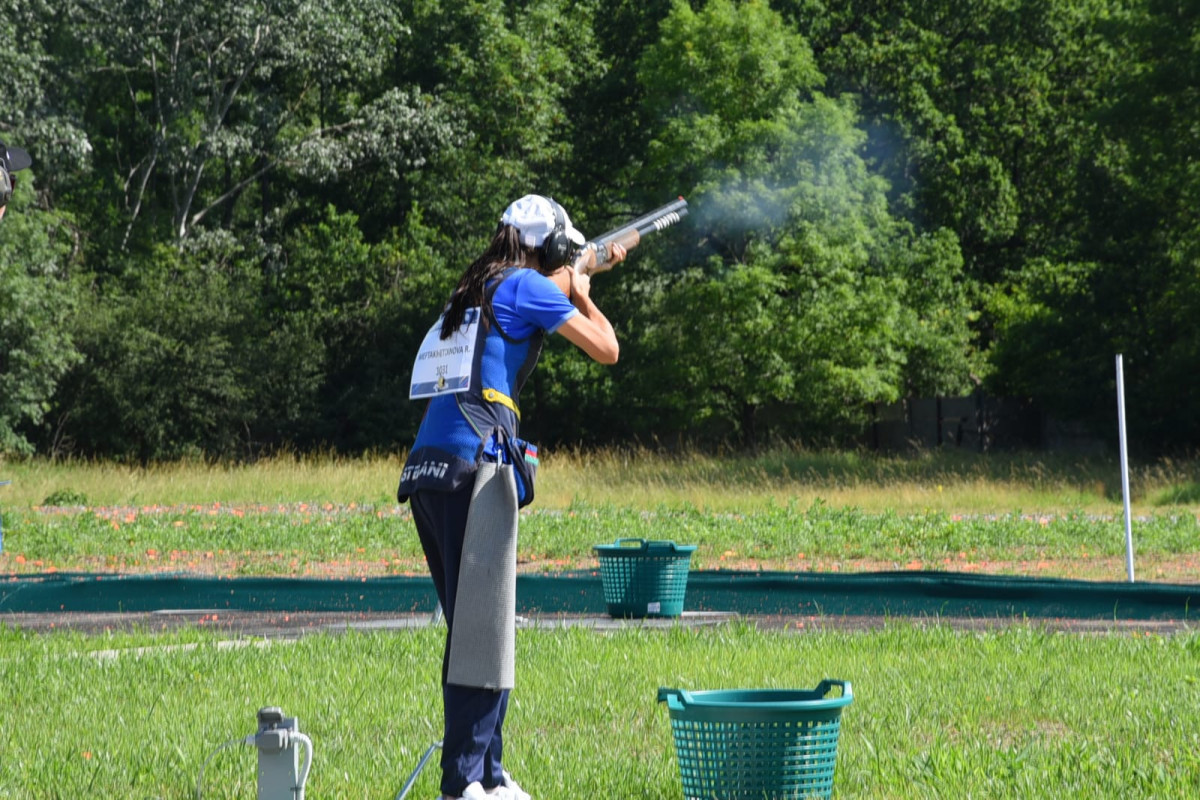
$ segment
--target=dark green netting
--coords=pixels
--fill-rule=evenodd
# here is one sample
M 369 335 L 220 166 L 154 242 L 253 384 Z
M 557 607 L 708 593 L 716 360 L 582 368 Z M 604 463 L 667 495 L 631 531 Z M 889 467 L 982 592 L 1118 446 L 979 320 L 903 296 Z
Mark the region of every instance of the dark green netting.
M 1190 618 L 1191 605 L 1200 600 L 1200 586 L 1157 583 L 1101 582 L 937 572 L 891 572 L 839 575 L 815 573 L 692 571 L 688 579 L 684 611 L 720 611 L 751 615 L 871 615 L 971 617 L 1049 617 L 1102 620 L 1182 620 Z M 11 613 L 83 612 L 144 612 L 171 609 L 209 609 L 255 611 L 431 612 L 437 604 L 431 581 L 424 577 L 387 577 L 328 579 L 261 577 L 220 578 L 187 574 L 128 575 L 59 573 L 0 577 L 0 619 Z M 599 573 L 590 570 L 541 575 L 520 575 L 517 584 L 518 612 L 525 615 L 541 613 L 607 614 Z

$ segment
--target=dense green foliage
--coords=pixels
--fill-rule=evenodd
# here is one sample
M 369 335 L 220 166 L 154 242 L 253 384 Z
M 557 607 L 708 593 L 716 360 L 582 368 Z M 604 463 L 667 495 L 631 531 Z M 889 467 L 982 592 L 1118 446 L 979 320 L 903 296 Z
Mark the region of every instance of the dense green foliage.
M 1034 399 L 1053 415 L 1112 432 L 1113 354 L 1125 353 L 1130 423 L 1147 452 L 1200 446 L 1200 227 L 1195 210 L 1200 202 L 1200 12 L 1193 5 L 1147 0 L 986 0 L 963 10 L 951 2 L 500 0 L 333 3 L 329 0 L 0 0 L 13 34 L 0 40 L 0 137 L 34 154 L 0 236 L 0 452 L 74 453 L 143 461 L 192 455 L 250 457 L 281 447 L 358 452 L 406 445 L 421 411 L 405 397 L 413 350 L 464 265 L 479 251 L 508 201 L 531 190 L 556 196 L 583 230 L 594 234 L 682 193 L 692 206 L 686 223 L 644 243 L 620 269 L 597 278 L 594 293 L 622 338 L 622 362 L 603 369 L 555 338 L 523 399 L 529 438 L 549 441 L 847 439 L 858 433 L 872 402 L 977 388 Z

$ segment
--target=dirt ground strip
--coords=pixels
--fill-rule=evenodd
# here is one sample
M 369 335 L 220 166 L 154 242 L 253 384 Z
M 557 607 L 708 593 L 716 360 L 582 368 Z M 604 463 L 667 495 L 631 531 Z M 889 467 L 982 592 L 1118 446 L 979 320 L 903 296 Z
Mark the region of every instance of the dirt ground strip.
M 439 623 L 429 614 L 408 614 L 348 612 L 278 612 L 211 610 L 190 610 L 129 613 L 17 613 L 0 615 L 0 625 L 37 633 L 71 631 L 94 635 L 115 632 L 169 632 L 191 627 L 217 631 L 227 636 L 278 639 L 296 638 L 313 633 L 383 630 L 407 630 Z M 629 627 L 668 629 L 678 625 L 693 627 L 718 625 L 745 620 L 765 630 L 779 630 L 798 634 L 823 631 L 869 632 L 892 625 L 927 627 L 945 626 L 964 631 L 986 631 L 1021 625 L 1057 632 L 1087 634 L 1170 635 L 1200 630 L 1198 622 L 1185 620 L 1102 620 L 1016 617 L 1000 618 L 768 615 L 745 616 L 716 612 L 685 612 L 678 618 L 616 619 L 603 615 L 557 614 L 518 618 L 518 627 L 543 629 L 581 626 L 603 632 Z

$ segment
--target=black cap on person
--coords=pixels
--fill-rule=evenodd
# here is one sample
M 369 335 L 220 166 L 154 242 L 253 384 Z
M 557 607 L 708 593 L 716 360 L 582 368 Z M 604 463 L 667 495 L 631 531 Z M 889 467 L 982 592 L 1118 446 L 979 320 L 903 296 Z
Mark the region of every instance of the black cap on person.
M 28 153 L 23 149 L 18 147 L 6 145 L 3 141 L 0 141 L 0 159 L 2 159 L 7 170 L 11 173 L 27 168 L 32 164 L 32 160 Z

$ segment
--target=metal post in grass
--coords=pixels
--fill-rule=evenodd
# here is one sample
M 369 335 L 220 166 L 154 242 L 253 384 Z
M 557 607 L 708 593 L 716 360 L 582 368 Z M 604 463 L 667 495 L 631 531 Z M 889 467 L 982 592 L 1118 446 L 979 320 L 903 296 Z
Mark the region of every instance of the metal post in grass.
M 0 553 L 4 552 L 3 551 L 3 524 L 2 513 L 0 513 Z M 9 480 L 4 481 L 0 481 L 0 487 L 7 486 L 12 482 Z
M 1129 481 L 1123 376 L 1123 359 L 1122 354 L 1116 354 L 1116 373 L 1121 476 L 1124 510 L 1126 549 L 1126 562 L 1128 579 L 1131 583 L 1135 581 Z

